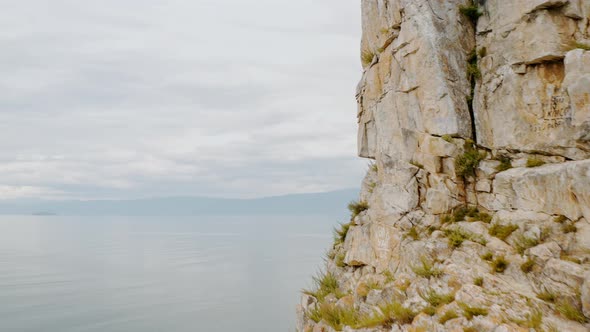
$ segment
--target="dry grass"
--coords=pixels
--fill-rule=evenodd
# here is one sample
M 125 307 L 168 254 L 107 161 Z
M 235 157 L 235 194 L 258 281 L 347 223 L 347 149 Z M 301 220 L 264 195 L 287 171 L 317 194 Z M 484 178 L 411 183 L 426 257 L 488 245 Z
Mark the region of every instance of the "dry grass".
M 459 317 L 459 315 L 453 310 L 448 310 L 438 319 L 439 323 L 444 324 L 448 321 Z
M 511 234 L 519 228 L 518 226 L 513 224 L 505 225 L 497 224 L 493 224 L 489 229 L 489 231 L 488 231 L 490 235 L 496 237 L 501 240 L 505 241 Z
M 545 162 L 538 158 L 534 157 L 529 157 L 526 164 L 526 167 L 532 168 L 533 167 L 537 167 L 541 166 L 545 164 Z
M 416 266 L 411 267 L 414 273 L 419 276 L 422 277 L 426 278 L 437 277 L 441 276 L 443 274 L 442 270 L 438 269 L 434 266 L 435 263 L 425 257 L 421 257 L 421 264 Z

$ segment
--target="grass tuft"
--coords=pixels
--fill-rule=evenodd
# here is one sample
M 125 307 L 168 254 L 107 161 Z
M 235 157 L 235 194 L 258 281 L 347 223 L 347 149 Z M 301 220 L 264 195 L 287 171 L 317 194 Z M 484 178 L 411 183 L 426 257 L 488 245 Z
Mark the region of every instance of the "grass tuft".
M 439 323 L 444 325 L 447 321 L 460 317 L 459 316 L 454 310 L 448 310 L 438 319 Z
M 482 277 L 478 277 L 474 279 L 474 285 L 479 286 L 483 286 L 484 278 Z
M 563 215 L 560 215 L 554 218 L 554 222 L 562 224 L 569 220 L 568 218 Z
M 351 218 L 353 219 L 360 214 L 360 213 L 369 209 L 369 204 L 365 201 L 353 201 L 348 204 L 348 208 L 351 213 Z
M 338 267 L 342 268 L 346 266 L 346 265 L 344 261 L 345 257 L 345 253 L 339 253 L 339 254 L 335 256 L 334 261 L 335 259 L 335 265 Z
M 321 321 L 325 322 L 337 331 L 342 331 L 344 326 L 357 326 L 359 319 L 359 315 L 352 307 L 344 307 L 338 306 L 332 303 L 321 303 L 307 313 L 309 318 L 317 323 Z
M 488 310 L 484 308 L 478 307 L 472 307 L 464 303 L 459 303 L 459 305 L 463 311 L 464 316 L 469 320 L 476 316 L 487 316 L 488 314 Z
M 340 224 L 340 228 L 334 228 L 334 245 L 338 245 L 339 244 L 344 243 L 347 234 L 351 226 L 351 223 L 347 223 L 345 224 Z
M 434 262 L 429 260 L 425 257 L 421 257 L 421 264 L 416 266 L 412 266 L 412 269 L 415 274 L 421 277 L 427 278 L 429 279 L 432 277 L 438 277 L 442 275 L 443 274 L 442 270 L 438 269 L 434 266 Z
M 572 223 L 564 223 L 562 226 L 562 231 L 567 234 L 568 233 L 577 232 L 577 227 Z
M 420 235 L 419 234 L 416 226 L 412 226 L 408 232 L 407 231 L 406 236 L 407 236 L 411 238 L 415 241 L 419 240 L 420 239 Z
M 338 281 L 335 276 L 331 273 L 326 273 L 312 278 L 315 284 L 314 290 L 302 290 L 306 294 L 315 297 L 320 303 L 330 294 L 334 294 L 338 299 L 346 295 L 339 290 L 339 285 Z
M 555 302 L 557 298 L 556 294 L 553 293 L 546 290 L 542 291 L 544 292 L 537 293 L 537 298 L 546 302 L 555 303 Z
M 504 256 L 500 256 L 496 258 L 491 262 L 492 270 L 492 272 L 503 273 L 506 269 L 508 267 L 509 263 Z
M 459 12 L 463 15 L 470 19 L 470 21 L 474 24 L 476 24 L 479 18 L 482 14 L 478 6 L 474 5 L 467 5 L 463 6 L 459 6 Z
M 583 323 L 587 322 L 587 320 L 582 311 L 577 307 L 566 301 L 562 301 L 556 305 L 556 310 L 563 316 L 570 320 L 575 321 L 579 323 Z
M 458 156 L 455 162 L 455 168 L 458 175 L 464 178 L 472 176 L 475 176 L 475 171 L 481 160 L 483 160 L 486 156 L 486 152 L 480 152 L 475 148 L 474 144 L 466 142 L 465 147 L 465 151 L 463 155 Z
M 452 141 L 452 136 L 447 134 L 443 135 L 440 137 L 447 142 L 451 143 Z
M 505 171 L 512 168 L 511 160 L 509 157 L 505 156 L 502 156 L 498 157 L 498 161 L 500 161 L 500 164 L 496 167 L 496 171 L 500 172 Z
M 519 228 L 518 226 L 513 224 L 505 225 L 497 224 L 493 224 L 489 229 L 488 233 L 492 236 L 496 237 L 501 240 L 505 241 L 511 234 Z
M 538 167 L 544 165 L 545 163 L 544 161 L 535 157 L 529 157 L 527 160 L 526 167 L 532 168 L 534 167 Z
M 480 256 L 482 260 L 489 261 L 491 261 L 493 258 L 493 254 L 490 252 L 486 252 L 486 253 Z
M 523 233 L 519 233 L 515 238 L 514 241 L 514 246 L 516 249 L 518 253 L 522 255 L 526 250 L 535 246 L 539 244 L 539 242 L 537 239 L 531 238 L 526 237 Z
M 455 299 L 455 294 L 453 293 L 444 294 L 440 294 L 435 291 L 431 289 L 425 294 L 420 294 L 421 297 L 432 306 L 436 308 L 442 305 L 452 303 Z
M 525 263 L 521 264 L 520 268 L 522 272 L 527 273 L 531 272 L 533 269 L 535 265 L 535 261 L 530 258 L 528 258 L 528 259 Z
M 363 50 L 361 53 L 361 61 L 364 68 L 372 63 L 375 56 L 375 54 L 373 51 L 367 50 Z
M 579 42 L 576 42 L 572 43 L 572 48 L 575 49 L 582 49 L 588 51 L 590 51 L 590 44 L 587 44 Z
M 487 242 L 482 236 L 468 232 L 461 228 L 455 228 L 450 230 L 446 230 L 445 232 L 447 236 L 449 246 L 456 248 L 460 246 L 466 240 L 472 241 L 480 244 L 485 245 Z

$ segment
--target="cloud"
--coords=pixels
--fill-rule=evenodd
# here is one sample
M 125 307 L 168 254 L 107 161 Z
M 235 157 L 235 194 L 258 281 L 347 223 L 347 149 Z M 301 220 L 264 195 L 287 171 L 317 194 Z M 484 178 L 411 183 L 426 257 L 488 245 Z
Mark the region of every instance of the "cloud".
M 70 0 L 29 0 L 10 3 L 0 14 L 0 42 L 3 46 L 0 55 L 0 129 L 4 139 L 0 141 L 0 176 L 6 192 L 20 192 L 19 197 L 124 198 L 177 195 L 249 197 L 311 191 L 320 191 L 357 186 L 364 170 L 363 161 L 356 158 L 356 129 L 354 87 L 360 75 L 358 49 L 360 24 L 358 2 L 336 0 L 263 0 L 254 2 L 203 0 L 144 0 L 85 2 Z

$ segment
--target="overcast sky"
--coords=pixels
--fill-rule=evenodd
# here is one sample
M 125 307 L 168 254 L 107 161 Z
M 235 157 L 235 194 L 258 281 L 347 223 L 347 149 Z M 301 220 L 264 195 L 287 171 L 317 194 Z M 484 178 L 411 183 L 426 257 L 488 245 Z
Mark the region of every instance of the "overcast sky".
M 325 191 L 359 186 L 367 162 L 356 157 L 356 109 L 354 91 L 361 74 L 359 55 L 360 27 L 360 5 L 358 0 L 113 0 L 91 1 L 69 0 L 0 0 L 0 199 L 28 197 L 94 199 L 190 195 L 236 197 L 253 197 L 293 193 Z

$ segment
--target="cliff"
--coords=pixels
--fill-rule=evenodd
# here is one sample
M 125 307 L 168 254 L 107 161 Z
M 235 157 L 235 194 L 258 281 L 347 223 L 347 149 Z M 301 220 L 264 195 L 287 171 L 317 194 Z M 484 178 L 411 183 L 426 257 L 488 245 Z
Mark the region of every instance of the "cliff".
M 351 203 L 352 219 L 337 229 L 334 244 L 328 253 L 325 273 L 316 277 L 316 287 L 304 292 L 298 311 L 298 331 L 590 331 L 590 81 L 590 0 L 362 0 L 363 32 L 361 50 L 364 72 L 357 91 L 359 132 L 358 155 L 374 160 L 363 182 L 359 201 Z

